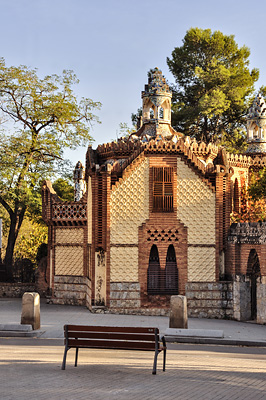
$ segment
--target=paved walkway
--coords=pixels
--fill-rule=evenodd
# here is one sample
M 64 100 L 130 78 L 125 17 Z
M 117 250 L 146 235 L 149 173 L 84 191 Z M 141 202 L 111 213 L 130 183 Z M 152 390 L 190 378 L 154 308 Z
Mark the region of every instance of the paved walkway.
M 257 400 L 266 399 L 266 348 L 193 345 L 169 345 L 167 353 L 166 371 L 162 372 L 162 356 L 158 357 L 158 364 L 157 375 L 152 375 L 153 355 L 148 352 L 99 350 L 84 349 L 80 351 L 78 367 L 74 368 L 74 350 L 70 350 L 68 356 L 66 370 L 60 370 L 63 354 L 63 346 L 53 345 L 58 340 L 22 339 L 0 339 L 0 400 L 152 400 L 156 399 L 171 400 L 218 400 L 222 399 L 239 400 Z
M 40 338 L 63 338 L 63 325 L 72 323 L 75 324 L 99 325 L 122 326 L 157 326 L 162 334 L 169 325 L 169 317 L 164 317 L 106 314 L 100 314 L 90 313 L 86 307 L 50 305 L 43 300 L 41 302 L 41 321 Z M 266 345 L 266 326 L 253 323 L 248 323 L 226 320 L 204 319 L 190 318 L 187 326 L 192 329 L 223 330 L 225 339 L 235 341 L 240 341 L 242 345 L 246 342 L 259 342 Z M 21 312 L 21 299 L 0 299 L 0 324 L 20 324 Z
M 226 337 L 242 340 L 265 340 L 265 347 L 254 347 L 181 344 L 168 344 L 166 371 L 162 372 L 162 355 L 159 354 L 157 376 L 152 375 L 153 355 L 148 352 L 139 352 L 85 349 L 80 351 L 78 368 L 74 368 L 74 349 L 68 352 L 66 371 L 61 371 L 63 352 L 62 340 L 63 332 L 63 325 L 67 323 L 132 326 L 136 325 L 149 326 L 158 326 L 161 332 L 168 327 L 168 317 L 158 317 L 129 316 L 108 314 L 91 314 L 86 308 L 78 307 L 48 305 L 42 302 L 41 307 L 41 330 L 42 334 L 40 338 L 0 338 L 0 400 L 139 400 L 152 400 L 156 399 L 171 400 L 210 400 L 230 399 L 253 400 L 266 399 L 266 327 L 254 324 L 229 321 L 194 319 L 189 319 L 189 327 L 197 329 L 223 329 Z M 13 299 L 0 299 L 0 323 L 16 324 L 20 323 L 21 300 Z

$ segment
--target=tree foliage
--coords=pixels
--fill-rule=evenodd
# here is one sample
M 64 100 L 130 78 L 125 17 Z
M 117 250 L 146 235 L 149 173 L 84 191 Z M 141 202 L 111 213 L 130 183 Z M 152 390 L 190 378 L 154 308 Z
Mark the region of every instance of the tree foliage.
M 63 164 L 62 158 L 64 149 L 68 148 L 74 149 L 78 146 L 85 145 L 92 140 L 90 133 L 91 122 L 99 120 L 93 112 L 100 107 L 100 103 L 94 102 L 90 99 L 83 97 L 79 103 L 71 87 L 79 82 L 72 71 L 63 71 L 62 76 L 55 75 L 47 76 L 42 79 L 37 76 L 37 71 L 30 69 L 25 66 L 13 67 L 6 67 L 4 59 L 0 59 L 0 120 L 2 124 L 0 135 L 0 203 L 7 211 L 10 221 L 7 247 L 4 262 L 7 268 L 12 264 L 15 243 L 23 220 L 28 210 L 33 210 L 39 207 L 38 193 L 41 181 L 46 177 L 51 177 Z
M 266 203 L 264 198 L 256 198 L 256 199 L 251 196 L 249 192 L 249 188 L 243 187 L 241 191 L 241 201 L 240 208 L 239 212 L 233 212 L 231 215 L 231 222 L 257 222 L 266 220 Z
M 249 187 L 249 194 L 253 200 L 257 200 L 262 199 L 266 200 L 266 168 L 262 168 L 257 174 L 254 174 L 251 180 L 251 183 Z
M 59 197 L 64 201 L 73 201 L 74 199 L 74 188 L 67 180 L 62 178 L 58 178 L 53 184 L 53 187 Z
M 250 51 L 246 46 L 238 47 L 233 35 L 225 35 L 219 31 L 212 32 L 208 29 L 190 28 L 183 39 L 183 45 L 174 49 L 171 58 L 167 58 L 167 63 L 176 81 L 176 86 L 173 86 L 172 124 L 175 129 L 200 140 L 218 142 L 224 136 L 224 141 L 244 128 L 249 96 L 254 92 L 254 84 L 258 79 L 260 72 L 256 69 L 249 70 L 249 61 Z
M 36 258 L 37 254 L 39 248 L 42 243 L 47 243 L 48 235 L 48 229 L 46 225 L 37 223 L 30 220 L 26 218 L 23 223 L 22 228 L 18 237 L 14 253 L 14 261 L 26 258 L 30 260 L 37 269 L 37 262 Z

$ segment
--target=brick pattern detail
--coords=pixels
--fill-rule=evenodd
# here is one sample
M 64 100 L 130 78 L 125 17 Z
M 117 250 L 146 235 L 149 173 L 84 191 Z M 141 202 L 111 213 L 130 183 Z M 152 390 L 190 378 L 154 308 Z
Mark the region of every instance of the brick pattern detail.
M 175 228 L 170 228 L 172 229 L 167 228 L 166 230 L 163 229 L 159 230 L 154 228 L 152 229 L 147 230 L 146 235 L 147 233 L 147 241 L 156 244 L 157 241 L 161 242 L 165 242 L 163 241 L 170 242 L 167 244 L 171 244 L 171 242 L 177 242 L 178 240 L 178 235 L 179 233 L 177 229 Z
M 83 246 L 55 246 L 55 275 L 64 275 L 83 276 Z
M 177 158 L 177 218 L 181 220 L 188 228 L 188 244 L 215 244 L 215 194 L 203 181 L 198 175 L 193 171 L 179 158 Z
M 82 243 L 83 241 L 83 232 L 84 232 L 83 228 L 55 228 L 55 238 L 56 244 L 60 244 L 65 243 L 63 244 L 72 243 Z
M 258 244 L 244 243 L 242 244 L 228 243 L 226 255 L 226 268 L 225 273 L 229 279 L 234 278 L 235 275 L 246 275 L 247 273 L 249 255 L 251 250 L 255 249 L 258 255 L 260 264 L 260 271 L 262 276 L 266 276 L 266 244 Z
M 114 186 L 111 194 L 110 205 L 110 211 L 111 215 L 110 220 L 111 227 L 110 228 L 111 243 L 128 244 L 138 244 L 138 227 L 148 218 L 149 212 L 149 165 L 147 157 L 129 174 Z
M 110 279 L 111 282 L 134 282 L 138 281 L 138 247 L 111 247 L 111 253 L 110 260 L 111 264 Z
M 216 280 L 215 269 L 215 248 L 192 247 L 188 247 L 188 281 L 191 282 L 208 282 L 208 281 L 212 282 Z
M 91 177 L 88 177 L 87 191 L 88 195 L 87 200 L 87 217 L 88 235 L 88 243 L 91 244 L 92 242 L 92 184 L 91 180 L 92 181 Z
M 86 219 L 86 210 L 87 206 L 85 203 L 81 203 L 73 202 L 73 203 L 52 204 L 52 218 L 56 220 L 60 220 L 79 219 Z

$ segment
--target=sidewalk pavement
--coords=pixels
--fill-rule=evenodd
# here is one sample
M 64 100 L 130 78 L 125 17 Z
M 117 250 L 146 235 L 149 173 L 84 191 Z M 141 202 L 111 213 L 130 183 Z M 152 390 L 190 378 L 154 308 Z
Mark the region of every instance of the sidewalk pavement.
M 46 299 L 41 299 L 41 329 L 32 333 L 40 339 L 63 339 L 63 326 L 66 324 L 77 324 L 107 326 L 139 326 L 158 327 L 162 335 L 169 326 L 169 318 L 161 316 L 148 316 L 122 315 L 106 313 L 91 313 L 86 307 L 74 306 L 56 305 L 46 304 Z M 208 319 L 188 318 L 188 329 L 221 330 L 224 332 L 224 338 L 209 338 L 189 337 L 178 338 L 178 342 L 209 344 L 238 345 L 251 346 L 266 346 L 266 326 L 256 324 L 252 322 L 240 322 L 228 320 Z M 21 312 L 21 299 L 0 298 L 0 324 L 20 324 Z
M 70 350 L 67 359 L 66 370 L 62 371 L 61 366 L 63 355 L 63 325 L 68 323 L 79 324 L 132 326 L 157 326 L 162 334 L 168 327 L 169 317 L 135 316 L 108 314 L 92 314 L 84 307 L 50 305 L 41 300 L 41 329 L 33 332 L 37 338 L 0 337 L 0 400 L 74 400 L 152 400 L 156 398 L 167 400 L 266 400 L 266 326 L 232 321 L 200 319 L 189 319 L 189 329 L 224 330 L 224 339 L 220 339 L 219 345 L 187 344 L 168 343 L 166 371 L 162 372 L 162 355 L 158 357 L 157 375 L 152 375 L 153 356 L 150 352 L 96 349 L 88 349 L 80 351 L 78 367 L 74 367 L 75 350 Z M 0 299 L 0 324 L 20 324 L 21 310 L 21 299 Z M 264 347 L 249 347 L 239 346 L 245 343 Z M 227 346 L 226 340 L 237 346 Z

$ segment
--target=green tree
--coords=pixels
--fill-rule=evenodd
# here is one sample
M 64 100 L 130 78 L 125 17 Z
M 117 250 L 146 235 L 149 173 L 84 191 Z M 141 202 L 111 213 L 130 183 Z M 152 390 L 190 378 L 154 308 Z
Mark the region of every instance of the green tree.
M 48 235 L 48 231 L 47 227 L 44 223 L 40 224 L 25 218 L 22 225 L 17 241 L 14 252 L 14 259 L 21 259 L 25 258 L 29 259 L 37 269 L 37 262 L 36 258 L 37 254 L 39 248 L 42 243 L 47 243 Z
M 39 207 L 39 199 L 36 195 L 39 189 L 40 181 L 47 177 L 51 177 L 59 169 L 62 162 L 63 151 L 67 148 L 74 149 L 78 146 L 85 145 L 92 140 L 90 133 L 91 122 L 99 120 L 93 113 L 95 109 L 99 109 L 101 104 L 83 97 L 79 103 L 71 87 L 79 82 L 72 71 L 63 71 L 62 76 L 55 75 L 47 76 L 42 79 L 37 76 L 37 71 L 29 69 L 25 66 L 13 67 L 6 67 L 4 59 L 0 59 L 0 119 L 4 128 L 0 133 L 0 203 L 6 210 L 10 220 L 7 244 L 4 262 L 7 272 L 11 270 L 13 259 L 14 248 L 22 222 L 28 210 L 33 210 Z
M 251 176 L 251 180 L 248 191 L 253 200 L 257 200 L 262 199 L 266 200 L 266 168 L 262 168 L 256 175 L 255 173 Z
M 62 178 L 58 178 L 53 184 L 53 187 L 59 197 L 64 201 L 73 201 L 74 199 L 74 188 L 67 180 Z
M 222 137 L 226 145 L 226 137 L 238 136 L 239 132 L 244 136 L 245 120 L 249 98 L 254 91 L 254 84 L 258 79 L 260 72 L 256 69 L 249 70 L 249 61 L 250 51 L 246 46 L 238 47 L 233 35 L 228 36 L 218 31 L 213 32 L 209 29 L 190 28 L 183 39 L 183 46 L 174 48 L 171 58 L 167 58 L 167 63 L 176 81 L 176 86 L 172 87 L 173 92 L 172 123 L 175 129 L 200 140 L 219 143 Z

